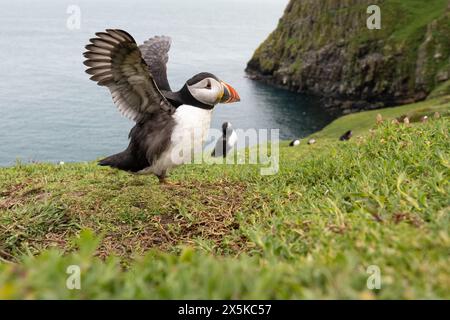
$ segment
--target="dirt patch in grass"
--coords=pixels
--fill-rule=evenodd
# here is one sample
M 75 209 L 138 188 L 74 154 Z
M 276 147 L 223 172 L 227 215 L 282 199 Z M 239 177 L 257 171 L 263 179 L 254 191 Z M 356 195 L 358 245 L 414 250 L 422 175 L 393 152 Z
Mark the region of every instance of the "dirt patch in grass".
M 40 186 L 34 186 L 33 181 L 27 179 L 27 181 L 17 184 L 11 186 L 7 189 L 0 192 L 0 210 L 7 210 L 18 206 L 22 206 L 32 201 L 40 201 L 49 197 L 49 193 L 45 192 Z M 33 186 L 31 189 L 29 186 Z
M 108 190 L 98 186 L 71 184 L 66 185 L 67 190 L 54 190 L 43 187 L 31 179 L 27 179 L 0 192 L 0 259 L 12 261 L 23 252 L 30 252 L 36 254 L 49 247 L 58 247 L 69 251 L 73 250 L 73 242 L 69 241 L 82 229 L 87 228 L 104 237 L 97 253 L 101 257 L 106 257 L 112 254 L 118 255 L 126 259 L 143 253 L 154 248 L 170 252 L 178 251 L 180 246 L 199 246 L 218 254 L 241 252 L 247 241 L 238 231 L 240 226 L 236 217 L 243 205 L 247 188 L 245 184 L 226 181 L 201 182 L 197 181 L 183 182 L 177 185 L 131 184 L 124 183 L 122 187 Z
M 404 222 L 418 228 L 422 226 L 425 223 L 419 217 L 409 213 L 402 212 L 398 212 L 393 215 L 392 219 L 395 224 L 398 224 Z
M 0 257 L 4 260 L 14 260 L 13 257 L 25 253 L 37 253 L 46 248 L 51 247 L 58 247 L 65 248 L 68 239 L 77 231 L 77 222 L 68 214 L 67 209 L 63 204 L 56 202 L 52 203 L 44 201 L 40 202 L 35 199 L 35 201 L 30 201 L 27 206 L 22 202 L 20 206 L 16 203 L 10 210 L 0 210 Z
M 112 253 L 127 257 L 133 253 L 141 253 L 152 248 L 157 248 L 164 251 L 173 251 L 178 245 L 193 245 L 199 241 L 205 242 L 212 251 L 221 252 L 228 249 L 232 251 L 239 250 L 245 244 L 245 240 L 238 236 L 230 236 L 240 227 L 235 215 L 240 209 L 244 200 L 246 187 L 242 185 L 222 182 L 218 183 L 198 182 L 194 184 L 189 183 L 172 186 L 162 186 L 160 191 L 167 194 L 168 202 L 159 215 L 151 215 L 135 224 L 119 224 L 114 232 L 107 232 L 99 251 L 99 256 L 106 256 Z M 144 203 L 139 203 L 139 209 L 145 209 Z M 224 244 L 225 237 L 229 240 Z

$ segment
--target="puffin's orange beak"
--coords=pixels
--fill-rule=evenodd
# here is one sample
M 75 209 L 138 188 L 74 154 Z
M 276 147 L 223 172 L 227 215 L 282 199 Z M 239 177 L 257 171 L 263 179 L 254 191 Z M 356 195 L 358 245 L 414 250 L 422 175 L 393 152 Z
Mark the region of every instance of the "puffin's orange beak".
M 230 103 L 239 102 L 240 100 L 239 94 L 237 92 L 232 86 L 224 82 L 221 82 L 223 86 L 224 90 L 224 93 L 221 99 L 220 98 L 220 103 Z

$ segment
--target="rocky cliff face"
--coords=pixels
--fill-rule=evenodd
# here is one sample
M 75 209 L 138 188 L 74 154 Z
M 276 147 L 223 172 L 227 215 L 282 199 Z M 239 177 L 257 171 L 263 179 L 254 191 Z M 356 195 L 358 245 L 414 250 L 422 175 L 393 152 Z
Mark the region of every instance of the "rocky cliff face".
M 425 99 L 436 87 L 447 88 L 450 77 L 450 0 L 291 0 L 277 28 L 256 51 L 247 68 L 250 77 L 292 90 L 315 95 L 325 98 L 325 106 L 348 113 L 356 110 L 378 108 L 391 105 L 403 104 Z M 371 30 L 367 29 L 367 7 L 372 4 L 377 4 L 381 9 L 381 30 Z

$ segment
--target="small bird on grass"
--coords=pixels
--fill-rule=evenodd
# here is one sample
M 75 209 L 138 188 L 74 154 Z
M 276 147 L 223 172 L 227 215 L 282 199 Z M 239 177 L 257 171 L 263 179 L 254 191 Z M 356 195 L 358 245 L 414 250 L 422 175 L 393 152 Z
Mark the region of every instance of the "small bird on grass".
M 226 158 L 227 155 L 232 149 L 236 144 L 238 139 L 236 132 L 233 130 L 232 125 L 230 122 L 226 122 L 222 124 L 222 137 L 218 140 L 214 149 L 211 155 L 213 157 L 221 157 Z
M 291 141 L 289 145 L 291 147 L 295 147 L 299 145 L 300 145 L 300 140 L 298 139 L 294 139 L 296 140 Z
M 342 141 L 346 141 L 350 140 L 353 135 L 353 132 L 350 130 L 348 131 L 341 136 L 339 140 Z

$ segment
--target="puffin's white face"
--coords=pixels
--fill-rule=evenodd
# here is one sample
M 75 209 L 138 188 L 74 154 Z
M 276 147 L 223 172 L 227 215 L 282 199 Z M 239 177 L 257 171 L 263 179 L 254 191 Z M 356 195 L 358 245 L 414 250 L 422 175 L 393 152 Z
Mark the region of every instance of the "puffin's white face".
M 204 73 L 202 73 L 195 76 L 190 80 L 186 84 L 189 91 L 193 98 L 199 102 L 206 105 L 213 106 L 219 103 L 230 103 L 239 102 L 240 98 L 238 94 L 234 88 L 228 84 L 222 81 L 218 80 L 215 76 Z
M 188 88 L 192 96 L 201 103 L 213 106 L 219 103 L 224 95 L 224 87 L 222 83 L 213 78 L 205 78 L 199 82 L 192 85 L 188 86 Z

